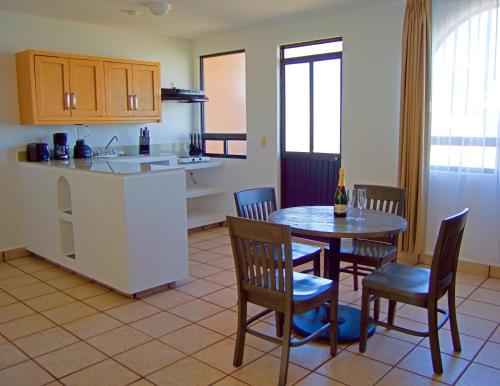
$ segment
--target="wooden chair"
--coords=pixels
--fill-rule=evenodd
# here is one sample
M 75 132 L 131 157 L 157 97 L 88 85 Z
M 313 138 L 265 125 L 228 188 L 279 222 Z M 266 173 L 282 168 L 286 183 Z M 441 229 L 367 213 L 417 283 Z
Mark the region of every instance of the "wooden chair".
M 263 221 L 268 221 L 270 214 L 277 210 L 276 197 L 274 188 L 270 187 L 268 188 L 258 188 L 246 190 L 234 193 L 235 202 L 238 216 L 251 219 Z M 302 243 L 292 242 L 292 247 L 293 265 L 294 267 L 308 263 L 313 261 L 313 269 L 304 270 L 303 273 L 313 272 L 314 276 L 321 276 L 320 269 L 321 264 L 320 261 L 321 248 Z
M 337 323 L 338 283 L 331 280 L 293 271 L 291 234 L 290 227 L 271 223 L 235 217 L 226 216 L 236 269 L 238 292 L 238 325 L 233 365 L 238 366 L 242 365 L 246 333 L 282 345 L 279 385 L 286 385 L 290 347 L 300 346 L 314 339 L 328 330 L 330 334 L 330 354 L 335 357 L 337 346 Z M 292 315 L 303 313 L 318 307 L 326 302 L 331 302 L 329 320 L 319 329 L 303 339 L 299 340 L 291 338 Z M 283 338 L 270 336 L 252 329 L 250 325 L 274 310 L 283 314 Z M 251 318 L 247 319 L 247 302 L 267 308 Z
M 459 252 L 468 212 L 468 208 L 460 213 L 442 221 L 433 256 L 432 264 L 430 269 L 408 266 L 395 263 L 388 264 L 377 270 L 363 279 L 362 309 L 361 322 L 361 337 L 358 351 L 365 352 L 366 346 L 368 324 L 372 323 L 416 336 L 429 337 L 433 367 L 435 373 L 439 374 L 443 373 L 439 344 L 438 331 L 449 318 L 453 344 L 455 351 L 461 351 L 460 341 L 455 306 L 455 281 Z M 397 301 L 428 309 L 429 331 L 424 332 L 411 330 L 394 325 L 396 303 Z M 380 322 L 369 318 L 370 302 L 373 298 L 385 298 L 389 300 L 389 312 L 388 323 Z M 438 308 L 438 300 L 448 293 L 448 312 Z M 442 321 L 438 324 L 438 312 L 445 315 Z

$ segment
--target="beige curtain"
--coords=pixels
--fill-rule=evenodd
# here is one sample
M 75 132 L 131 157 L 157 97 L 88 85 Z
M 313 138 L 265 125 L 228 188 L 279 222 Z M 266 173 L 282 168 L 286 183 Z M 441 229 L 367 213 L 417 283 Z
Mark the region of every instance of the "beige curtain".
M 425 238 L 429 145 L 430 68 L 431 42 L 431 0 L 407 0 L 403 29 L 402 44 L 401 90 L 400 111 L 400 134 L 398 179 L 399 185 L 407 189 L 407 196 L 405 212 L 408 222 L 408 226 L 399 244 L 403 255 L 417 256 L 423 253 L 425 244 Z

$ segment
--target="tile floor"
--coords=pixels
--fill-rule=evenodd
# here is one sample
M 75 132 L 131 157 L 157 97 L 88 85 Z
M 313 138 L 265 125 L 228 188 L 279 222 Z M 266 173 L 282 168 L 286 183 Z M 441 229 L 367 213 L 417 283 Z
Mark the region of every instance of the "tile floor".
M 281 350 L 274 344 L 248 336 L 243 366 L 239 368 L 232 367 L 237 300 L 233 265 L 226 228 L 215 229 L 189 234 L 190 277 L 178 284 L 176 288 L 138 300 L 128 298 L 33 256 L 20 257 L 0 264 L 0 385 L 180 385 L 249 385 L 263 386 L 276 384 Z M 414 385 L 449 384 L 481 386 L 497 384 L 500 377 L 500 280 L 462 273 L 458 275 L 457 302 L 463 352 L 454 353 L 447 325 L 440 334 L 444 374 L 440 376 L 433 375 L 428 340 L 379 328 L 370 340 L 365 354 L 359 354 L 357 344 L 343 345 L 335 358 L 331 358 L 326 345 L 312 344 L 291 350 L 288 384 L 305 385 Z M 401 305 L 397 312 L 397 322 L 408 327 L 425 328 L 425 310 Z M 342 276 L 340 295 L 341 301 L 359 306 L 361 293 L 352 290 L 351 277 Z M 274 331 L 274 316 L 256 324 L 256 329 L 270 333 Z M 258 307 L 250 307 L 250 313 L 258 312 Z

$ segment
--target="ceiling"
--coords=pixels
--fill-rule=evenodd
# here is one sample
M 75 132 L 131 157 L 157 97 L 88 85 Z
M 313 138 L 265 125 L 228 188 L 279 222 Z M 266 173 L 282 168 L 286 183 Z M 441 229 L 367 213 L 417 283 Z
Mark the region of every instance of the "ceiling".
M 0 10 L 15 12 L 113 27 L 130 29 L 165 36 L 173 36 L 187 38 L 193 38 L 240 29 L 290 20 L 318 14 L 336 9 L 340 6 L 348 6 L 371 3 L 384 0 L 169 0 L 173 7 L 169 14 L 162 16 L 153 16 L 148 9 L 148 5 L 159 0 L 0 0 Z M 137 11 L 138 15 L 134 16 L 129 15 L 126 10 Z

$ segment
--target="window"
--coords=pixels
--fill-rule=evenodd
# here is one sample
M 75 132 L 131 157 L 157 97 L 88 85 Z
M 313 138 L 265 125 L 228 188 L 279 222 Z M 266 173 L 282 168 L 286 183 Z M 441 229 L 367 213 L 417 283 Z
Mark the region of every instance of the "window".
M 307 153 L 340 154 L 341 120 L 341 78 L 342 56 L 342 38 L 325 40 L 281 46 L 282 112 L 282 139 L 284 152 Z
M 500 73 L 500 64 L 495 53 L 500 52 L 500 34 L 497 28 L 498 8 L 482 9 L 469 6 L 470 16 L 466 17 L 462 9 L 458 12 L 441 12 L 443 16 L 438 15 L 435 21 L 437 25 L 433 48 L 432 67 L 432 95 L 431 146 L 430 162 L 431 170 L 490 174 L 494 173 L 497 162 L 497 141 L 499 118 L 500 82 L 498 77 Z
M 206 155 L 218 157 L 237 158 L 246 158 L 247 153 L 246 130 L 246 102 L 245 51 L 236 51 L 204 56 L 200 60 L 200 74 L 201 86 L 210 100 L 201 106 L 201 124 Z

